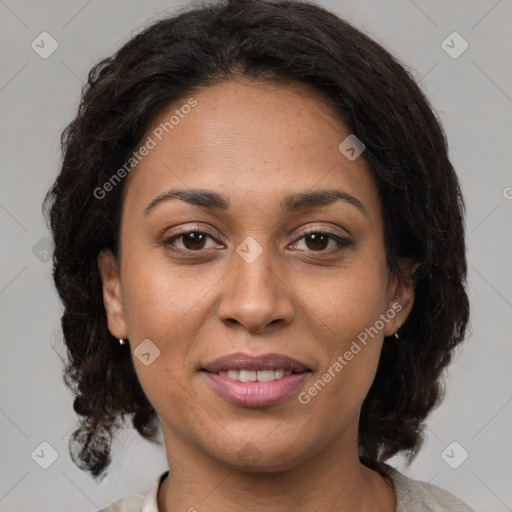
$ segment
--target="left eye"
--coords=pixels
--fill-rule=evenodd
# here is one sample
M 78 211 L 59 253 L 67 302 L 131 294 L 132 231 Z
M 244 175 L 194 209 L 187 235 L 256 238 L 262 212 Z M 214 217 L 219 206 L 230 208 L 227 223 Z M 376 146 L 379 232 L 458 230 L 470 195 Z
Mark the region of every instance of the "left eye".
M 214 239 L 207 233 L 196 230 L 192 230 L 194 231 L 183 232 L 168 238 L 164 241 L 165 245 L 175 245 L 174 242 L 179 239 L 182 239 L 182 243 L 185 250 L 196 251 L 206 248 L 203 246 L 207 238 Z
M 309 232 L 302 233 L 302 236 L 297 240 L 304 240 L 306 246 L 306 250 L 310 250 L 314 252 L 324 252 L 328 245 L 329 241 L 333 241 L 338 247 L 346 247 L 352 244 L 350 241 L 330 232 L 318 231 L 311 231 Z

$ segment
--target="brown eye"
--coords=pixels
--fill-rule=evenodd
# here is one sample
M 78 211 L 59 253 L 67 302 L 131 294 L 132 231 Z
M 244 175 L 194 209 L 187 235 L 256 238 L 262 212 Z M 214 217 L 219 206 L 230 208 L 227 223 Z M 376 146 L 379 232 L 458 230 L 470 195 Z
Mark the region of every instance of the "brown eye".
M 306 244 L 308 248 L 315 251 L 319 250 L 323 250 L 327 247 L 330 237 L 322 233 L 312 233 L 305 237 Z
M 343 238 L 331 232 L 315 230 L 305 231 L 299 234 L 303 235 L 294 243 L 297 244 L 303 240 L 305 246 L 305 250 L 314 252 L 329 253 L 337 251 L 353 244 L 350 240 Z M 329 243 L 334 242 L 334 247 L 329 248 Z
M 164 240 L 164 245 L 174 247 L 178 250 L 190 251 L 193 252 L 198 251 L 205 249 L 205 245 L 208 239 L 213 239 L 209 234 L 196 230 L 191 231 L 183 232 L 179 234 L 169 237 Z M 181 239 L 181 247 L 176 247 L 176 242 Z
M 206 239 L 205 234 L 196 232 L 192 232 L 181 236 L 183 239 L 183 244 L 187 249 L 192 250 L 196 250 L 204 248 L 204 244 Z

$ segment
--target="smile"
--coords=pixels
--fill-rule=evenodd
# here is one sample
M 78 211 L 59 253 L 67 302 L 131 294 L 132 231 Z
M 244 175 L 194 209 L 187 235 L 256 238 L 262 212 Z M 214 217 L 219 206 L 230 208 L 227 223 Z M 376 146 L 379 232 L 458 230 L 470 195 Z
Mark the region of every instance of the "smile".
M 206 372 L 203 372 L 215 391 L 220 394 L 223 398 L 237 405 L 244 407 L 261 407 L 270 405 L 285 400 L 294 394 L 301 386 L 309 372 L 293 373 L 268 381 L 244 381 L 230 378 L 229 376 Z
M 215 392 L 230 402 L 243 407 L 261 407 L 271 405 L 284 400 L 293 395 L 301 386 L 311 370 L 303 363 L 291 358 L 276 354 L 269 354 L 258 356 L 254 356 L 242 353 L 236 353 L 216 360 L 206 365 L 201 370 Z
M 220 371 L 217 375 L 223 376 L 227 376 L 229 379 L 242 382 L 268 382 L 281 379 L 286 376 L 290 375 L 294 372 L 292 370 L 276 369 L 277 370 L 268 369 L 266 370 L 253 371 L 249 370 L 238 370 Z

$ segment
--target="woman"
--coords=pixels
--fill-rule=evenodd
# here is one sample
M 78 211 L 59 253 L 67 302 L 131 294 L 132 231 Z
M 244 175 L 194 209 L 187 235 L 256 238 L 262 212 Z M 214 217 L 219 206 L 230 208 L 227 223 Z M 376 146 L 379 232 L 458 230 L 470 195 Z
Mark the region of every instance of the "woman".
M 76 395 L 73 407 L 82 419 L 69 444 L 75 464 L 99 478 L 110 464 L 110 441 L 126 415 L 140 434 L 151 441 L 161 425 L 169 468 L 146 495 L 131 495 L 102 510 L 107 511 L 239 510 L 420 511 L 432 510 L 471 511 L 469 507 L 442 489 L 409 479 L 384 462 L 399 452 L 412 459 L 421 445 L 424 418 L 441 399 L 441 374 L 464 335 L 469 315 L 463 223 L 463 202 L 441 127 L 426 98 L 402 66 L 379 45 L 325 9 L 307 2 L 223 1 L 194 7 L 153 24 L 91 70 L 77 115 L 63 133 L 63 165 L 47 201 L 55 243 L 54 278 L 65 308 L 61 324 L 70 355 L 66 378 Z

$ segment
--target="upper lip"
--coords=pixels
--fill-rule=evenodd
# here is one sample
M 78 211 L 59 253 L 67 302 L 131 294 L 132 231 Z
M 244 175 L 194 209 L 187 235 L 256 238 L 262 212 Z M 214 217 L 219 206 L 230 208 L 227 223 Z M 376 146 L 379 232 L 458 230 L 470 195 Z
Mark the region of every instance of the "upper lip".
M 295 372 L 302 372 L 310 370 L 305 364 L 287 356 L 274 353 L 259 355 L 252 355 L 238 352 L 230 354 L 219 358 L 205 365 L 202 369 L 212 373 L 217 373 L 221 371 L 236 370 L 250 370 L 254 371 L 270 369 L 276 369 L 291 370 Z

